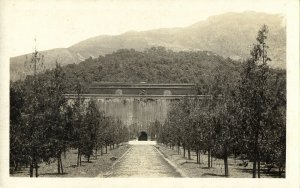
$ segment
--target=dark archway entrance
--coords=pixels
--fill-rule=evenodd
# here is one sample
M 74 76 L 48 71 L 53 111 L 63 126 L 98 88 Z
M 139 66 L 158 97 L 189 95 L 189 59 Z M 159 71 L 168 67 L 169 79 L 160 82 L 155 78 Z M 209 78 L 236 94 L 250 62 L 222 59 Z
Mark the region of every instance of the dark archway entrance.
M 138 136 L 138 141 L 147 141 L 148 140 L 148 136 L 146 132 L 142 131 L 140 134 L 139 138 Z

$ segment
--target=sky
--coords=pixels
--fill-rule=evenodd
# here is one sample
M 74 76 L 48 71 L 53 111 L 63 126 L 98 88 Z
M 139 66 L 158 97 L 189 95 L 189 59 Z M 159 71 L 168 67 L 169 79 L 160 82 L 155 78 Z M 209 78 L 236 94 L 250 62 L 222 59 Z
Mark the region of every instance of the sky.
M 109 0 L 84 0 L 71 1 L 63 0 L 46 0 L 42 1 L 32 0 L 0 0 L 1 4 L 0 22 L 1 30 L 1 37 L 8 41 L 10 57 L 32 52 L 35 46 L 40 50 L 45 50 L 55 48 L 64 48 L 91 37 L 101 35 L 117 35 L 132 30 L 139 31 L 159 28 L 178 27 L 184 27 L 199 21 L 204 20 L 210 16 L 221 14 L 227 12 L 234 12 L 253 11 L 271 13 L 276 13 L 285 15 L 285 8 L 288 0 L 197 0 Z M 35 37 L 37 42 L 34 42 Z

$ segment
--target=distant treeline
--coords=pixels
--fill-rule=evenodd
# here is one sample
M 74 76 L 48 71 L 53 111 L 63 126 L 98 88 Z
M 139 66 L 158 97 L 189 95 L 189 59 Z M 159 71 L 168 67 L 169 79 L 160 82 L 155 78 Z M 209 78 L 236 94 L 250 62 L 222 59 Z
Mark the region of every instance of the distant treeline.
M 116 52 L 95 58 L 91 57 L 78 64 L 71 64 L 61 67 L 66 75 L 66 79 L 65 81 L 67 85 L 66 90 L 67 93 L 75 93 L 74 86 L 78 79 L 83 83 L 84 89 L 84 93 L 88 93 L 88 88 L 89 84 L 95 81 L 98 82 L 122 82 L 137 83 L 141 82 L 154 83 L 195 83 L 205 87 L 209 86 L 216 73 L 226 75 L 228 82 L 233 84 L 237 81 L 242 64 L 229 58 L 225 58 L 208 51 L 186 51 L 176 52 L 168 50 L 163 47 L 153 47 L 142 52 L 131 49 L 121 49 Z M 46 72 L 39 74 L 40 79 L 47 78 L 51 71 L 52 70 L 46 70 Z M 31 76 L 27 76 L 24 82 L 30 82 Z M 273 71 L 285 72 L 286 71 L 278 69 Z
M 228 58 L 226 59 L 211 52 L 204 51 L 186 52 L 176 52 L 169 50 L 167 50 L 163 47 L 153 47 L 142 52 L 131 49 L 123 49 L 116 52 L 95 58 L 89 58 L 78 64 L 72 64 L 62 67 L 66 75 L 66 83 L 67 85 L 66 92 L 71 93 L 75 92 L 74 87 L 76 80 L 80 79 L 85 87 L 84 93 L 87 93 L 89 84 L 94 81 L 103 82 L 124 82 L 137 83 L 141 82 L 156 83 L 193 83 L 206 84 L 210 82 L 216 69 L 227 75 L 231 80 L 235 80 L 238 74 L 241 64 Z M 47 76 L 52 71 L 48 70 L 38 76 L 42 78 Z M 26 76 L 25 83 L 29 81 L 32 76 Z

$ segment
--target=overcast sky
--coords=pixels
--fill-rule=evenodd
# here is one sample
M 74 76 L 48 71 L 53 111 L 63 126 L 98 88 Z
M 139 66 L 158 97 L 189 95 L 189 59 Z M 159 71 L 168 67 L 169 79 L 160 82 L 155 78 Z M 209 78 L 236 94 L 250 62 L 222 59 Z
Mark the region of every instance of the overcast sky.
M 184 27 L 205 19 L 210 16 L 224 13 L 225 12 L 241 12 L 251 10 L 261 12 L 285 14 L 286 0 L 219 0 L 160 0 L 106 0 L 98 1 L 94 0 L 86 1 L 69 1 L 49 0 L 45 1 L 27 0 L 2 0 L 0 17 L 2 26 L 2 37 L 6 37 L 9 42 L 10 52 L 11 56 L 14 56 L 32 52 L 34 45 L 34 38 L 37 37 L 37 46 L 38 50 L 43 50 L 63 47 L 67 47 L 80 41 L 91 37 L 104 34 L 115 35 L 123 33 L 130 30 L 134 30 L 138 31 L 158 28 L 177 27 Z

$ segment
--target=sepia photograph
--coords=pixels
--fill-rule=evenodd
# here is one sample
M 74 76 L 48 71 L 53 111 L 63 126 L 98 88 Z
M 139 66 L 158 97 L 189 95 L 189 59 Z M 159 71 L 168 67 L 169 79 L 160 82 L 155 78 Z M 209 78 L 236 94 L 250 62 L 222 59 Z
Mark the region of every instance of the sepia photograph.
M 293 27 L 299 32 L 299 15 L 292 10 L 299 2 L 286 0 L 200 1 L 118 0 L 59 1 L 53 0 L 40 1 L 34 0 L 5 0 L 0 3 L 0 26 L 1 52 L 7 59 L 3 80 L 6 84 L 1 85 L 1 109 L 1 123 L 5 128 L 1 129 L 1 173 L 0 186 L 10 187 L 7 182 L 19 182 L 14 187 L 30 182 L 67 181 L 76 184 L 72 187 L 85 187 L 77 180 L 113 182 L 122 187 L 118 180 L 139 184 L 148 184 L 152 178 L 159 182 L 170 178 L 180 182 L 206 179 L 210 181 L 229 180 L 232 188 L 236 182 L 257 178 L 279 181 L 285 186 L 298 175 L 292 168 L 300 170 L 299 143 L 288 145 L 299 141 L 299 69 L 299 54 L 289 56 L 295 51 L 299 53 L 299 33 L 294 36 Z M 294 51 L 289 43 L 297 42 L 298 46 Z M 168 185 L 162 186 L 183 187 L 182 183 Z M 288 148 L 295 155 L 289 158 Z M 298 20 L 298 25 L 289 24 Z M 193 184 L 200 187 L 206 184 Z M 294 186 L 299 187 L 299 180 Z

